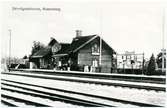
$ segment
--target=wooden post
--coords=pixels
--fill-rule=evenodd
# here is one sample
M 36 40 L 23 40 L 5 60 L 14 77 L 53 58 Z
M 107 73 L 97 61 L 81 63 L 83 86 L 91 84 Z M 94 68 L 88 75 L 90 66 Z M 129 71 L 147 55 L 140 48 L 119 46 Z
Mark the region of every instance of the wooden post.
M 162 24 L 162 72 L 165 72 L 165 68 L 164 64 L 165 66 L 164 59 L 165 59 L 164 55 L 165 51 L 164 46 L 164 42 L 165 28 L 165 7 L 163 10 Z
M 102 55 L 102 37 L 101 39 L 102 35 L 102 9 L 101 7 L 100 14 L 100 26 L 101 30 L 100 39 L 100 45 L 98 46 L 100 46 L 99 50 L 100 48 L 99 54 L 100 52 L 99 59 L 99 64 L 100 70 L 101 72 L 101 67 L 102 61 L 101 63 Z
M 10 69 L 11 61 L 10 63 L 11 59 L 11 29 L 9 29 L 9 71 L 10 73 Z
M 117 56 L 118 57 L 116 52 L 116 74 L 117 72 L 118 74 L 117 63 L 118 61 L 117 58 L 118 60 Z
M 142 76 L 144 73 L 144 51 L 143 53 L 143 57 L 142 68 Z
M 102 50 L 102 40 L 100 36 L 100 49 L 99 62 L 100 67 L 101 66 L 101 62 Z

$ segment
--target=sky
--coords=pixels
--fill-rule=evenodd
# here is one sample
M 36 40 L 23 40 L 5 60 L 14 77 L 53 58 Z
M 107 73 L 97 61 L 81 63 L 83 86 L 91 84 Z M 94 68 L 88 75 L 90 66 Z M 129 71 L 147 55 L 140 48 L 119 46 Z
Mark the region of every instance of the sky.
M 60 42 L 66 42 L 70 43 L 75 36 L 75 30 L 82 30 L 82 34 L 83 36 L 95 34 L 99 35 L 118 53 L 123 53 L 126 51 L 134 51 L 137 53 L 145 53 L 145 58 L 149 58 L 153 52 L 155 56 L 160 52 L 162 48 L 163 22 L 163 15 L 166 15 L 164 24 L 166 28 L 167 18 L 167 12 L 162 12 L 167 6 L 166 2 L 158 2 L 158 0 L 155 2 L 126 2 L 106 1 L 102 2 L 98 1 L 87 1 L 83 2 L 71 1 L 64 1 L 48 2 L 44 1 L 32 2 L 29 1 L 25 2 L 5 2 L 1 3 L 1 8 L 2 12 L 1 17 L 1 53 L 2 57 L 9 57 L 9 29 L 11 29 L 11 57 L 22 57 L 31 53 L 31 49 L 34 41 L 39 41 L 46 45 L 50 42 L 50 37 L 53 37 Z M 43 10 L 26 10 L 24 11 L 19 8 L 55 8 L 61 10 L 53 10 L 49 11 Z M 164 31 L 164 36 L 166 40 L 166 31 Z M 12 9 L 17 8 L 17 11 Z M 166 41 L 164 45 L 166 46 Z

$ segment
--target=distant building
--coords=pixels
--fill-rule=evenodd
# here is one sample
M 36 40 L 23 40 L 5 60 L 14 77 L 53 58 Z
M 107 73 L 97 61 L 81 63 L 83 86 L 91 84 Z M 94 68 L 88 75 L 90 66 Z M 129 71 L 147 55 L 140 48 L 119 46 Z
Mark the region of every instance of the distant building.
M 82 36 L 81 31 L 77 30 L 79 31 L 76 31 L 76 37 L 74 38 L 73 39 L 71 43 L 58 43 L 56 39 L 52 38 L 47 47 L 40 50 L 31 56 L 31 61 L 34 67 L 39 68 L 49 68 L 54 69 L 52 68 L 67 70 L 67 67 L 70 67 L 70 70 L 75 70 L 86 71 L 84 70 L 91 71 L 96 71 L 107 72 L 111 72 L 111 69 L 113 69 L 115 63 L 114 62 L 113 57 L 116 53 L 103 39 L 100 41 L 100 36 L 96 35 Z M 100 44 L 101 42 L 101 50 L 101 54 L 100 52 Z M 101 60 L 101 64 L 100 66 L 100 61 Z M 101 59 L 100 59 L 100 55 L 101 55 Z
M 123 54 L 117 54 L 117 68 L 120 69 L 142 69 L 144 64 L 143 65 L 144 61 L 144 53 L 142 53 L 138 54 L 134 52 L 129 52 L 127 51 Z
M 157 66 L 156 70 L 161 70 L 162 72 L 166 72 L 166 57 L 167 59 L 166 53 L 166 49 L 161 49 L 161 52 L 157 55 L 157 59 L 156 60 Z

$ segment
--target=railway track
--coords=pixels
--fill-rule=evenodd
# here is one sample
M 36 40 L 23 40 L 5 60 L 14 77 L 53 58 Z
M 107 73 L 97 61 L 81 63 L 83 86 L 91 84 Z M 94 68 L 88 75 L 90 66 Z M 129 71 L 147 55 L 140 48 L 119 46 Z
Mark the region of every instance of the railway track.
M 75 105 L 90 107 L 101 107 L 105 106 L 110 107 L 114 107 L 111 105 L 105 104 L 91 101 L 89 100 L 90 101 L 83 99 L 77 98 L 65 95 L 60 94 L 58 93 L 54 93 L 43 91 L 42 90 L 44 89 L 41 90 L 42 87 L 38 87 L 37 85 L 31 85 L 25 86 L 28 84 L 21 84 L 18 82 L 19 83 L 14 82 L 14 83 L 12 82 L 11 84 L 11 81 L 7 81 L 5 83 L 2 79 L 2 85 L 1 89 L 7 91 L 13 92 L 21 94 L 28 95 L 36 97 L 39 97 L 43 99 L 48 99 L 54 101 L 59 101 L 72 104 Z M 19 99 L 11 96 L 10 95 L 10 99 L 18 100 Z M 25 102 L 25 100 L 21 99 L 23 100 L 19 100 Z M 37 104 L 37 105 L 35 104 L 35 106 L 41 106 Z M 44 88 L 46 89 L 44 90 L 50 90 L 48 89 Z M 4 94 L 1 96 L 4 97 Z M 34 103 L 31 104 L 34 105 Z M 10 84 L 8 83 L 10 82 Z M 5 96 L 6 98 L 6 95 Z
M 14 75 L 23 76 L 35 78 L 50 79 L 55 80 L 70 81 L 75 82 L 90 83 L 105 85 L 114 86 L 118 86 L 132 88 L 142 89 L 149 90 L 162 91 L 166 91 L 165 85 L 160 84 L 162 85 L 160 86 L 152 86 L 155 84 L 150 84 L 144 85 L 137 83 L 139 84 L 134 83 L 136 84 L 129 82 L 128 83 L 122 82 L 114 82 L 114 80 L 110 80 L 100 81 L 98 78 L 97 80 L 95 79 L 86 78 L 82 79 L 84 78 L 68 77 L 59 76 L 51 75 L 42 74 L 38 75 L 40 74 L 29 73 L 13 72 L 4 72 L 6 73 L 1 73 L 3 74 Z
M 13 71 L 18 71 L 26 73 L 42 74 L 51 75 L 62 76 L 75 77 L 88 78 L 97 79 L 101 79 L 116 80 L 126 81 L 139 82 L 154 83 L 161 84 L 165 84 L 166 82 L 166 78 L 164 77 L 147 76 L 137 75 L 127 75 L 117 74 L 95 73 L 81 72 L 69 71 L 71 72 L 65 71 L 60 71 L 62 72 L 50 70 L 35 70 L 19 69 L 13 69 Z
M 6 93 L 7 91 L 7 95 L 5 94 L 1 94 L 3 98 L 9 98 L 14 100 L 17 101 L 32 105 L 39 106 L 51 106 L 48 104 L 40 103 L 29 101 L 31 100 L 26 100 L 25 98 L 21 98 L 15 97 L 9 94 L 15 93 L 32 96 L 34 97 L 38 97 L 42 99 L 46 99 L 54 101 L 61 101 L 63 102 L 81 106 L 94 107 L 110 107 L 119 106 L 121 102 L 121 104 L 129 104 L 133 106 L 152 107 L 159 107 L 161 106 L 150 104 L 142 103 L 129 101 L 117 99 L 106 97 L 100 96 L 84 93 L 82 93 L 74 91 L 65 90 L 61 89 L 57 89 L 43 86 L 36 85 L 34 84 L 30 84 L 19 82 L 7 80 L 2 79 L 1 84 L 2 93 Z M 82 98 L 83 97 L 85 98 Z M 111 102 L 112 101 L 114 102 Z

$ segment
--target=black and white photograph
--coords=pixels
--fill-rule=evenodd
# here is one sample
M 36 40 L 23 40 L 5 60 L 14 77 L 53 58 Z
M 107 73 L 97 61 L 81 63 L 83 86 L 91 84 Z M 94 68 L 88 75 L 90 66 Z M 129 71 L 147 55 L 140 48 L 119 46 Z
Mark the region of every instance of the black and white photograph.
M 167 2 L 160 0 L 133 0 L 135 1 L 121 0 L 71 0 L 39 1 L 4 1 L 0 2 L 1 36 L 1 69 L 1 108 L 15 107 L 26 108 L 42 107 L 65 108 L 108 108 L 112 107 L 127 108 L 151 107 L 160 108 L 166 107 L 166 75 L 167 19 Z

